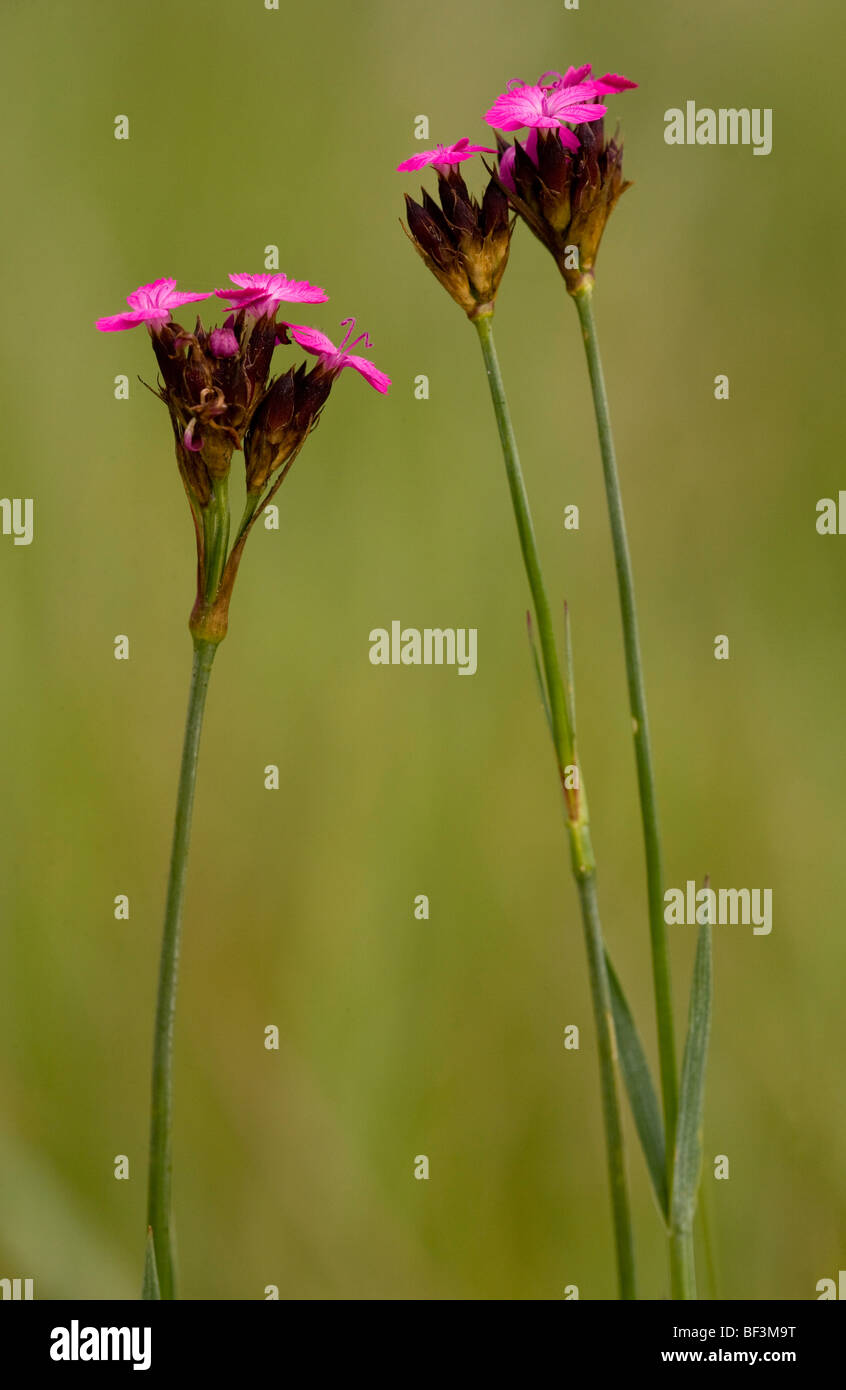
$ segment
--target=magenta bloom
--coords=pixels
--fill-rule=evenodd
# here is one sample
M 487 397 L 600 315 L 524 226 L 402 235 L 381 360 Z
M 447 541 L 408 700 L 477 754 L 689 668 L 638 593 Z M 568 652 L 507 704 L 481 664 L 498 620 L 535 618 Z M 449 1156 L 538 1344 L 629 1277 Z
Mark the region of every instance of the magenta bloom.
M 598 80 L 590 78 L 590 64 L 577 69 L 571 68 L 563 75 L 556 72 L 544 73 L 535 86 L 520 83 L 510 84 L 506 92 L 500 95 L 484 117 L 490 125 L 507 132 L 526 127 L 537 129 L 559 128 L 559 136 L 564 145 L 573 150 L 580 148 L 578 140 L 564 123 L 576 124 L 597 121 L 608 109 L 596 100 L 599 96 L 618 93 L 638 85 L 617 74 L 607 74 Z
M 170 320 L 172 309 L 187 303 L 207 299 L 211 292 L 199 293 L 176 292 L 176 279 L 160 279 L 149 284 L 141 286 L 126 297 L 132 311 L 98 319 L 95 326 L 102 331 L 119 331 L 131 328 L 146 322 L 152 326 L 161 325 Z
M 447 147 L 439 143 L 435 149 L 419 152 L 397 166 L 397 172 L 415 171 L 432 164 L 436 169 L 458 164 L 479 152 L 493 154 L 497 152 L 489 148 L 470 144 L 468 136 Z
M 355 323 L 354 317 L 342 321 L 341 326 L 348 329 L 340 347 L 336 347 L 325 334 L 307 326 L 288 324 L 289 331 L 297 343 L 307 351 L 317 356 L 323 369 L 335 376 L 345 367 L 353 367 L 380 393 L 386 394 L 391 382 L 389 377 L 365 357 L 346 351 Z M 349 344 L 352 348 L 363 342 L 366 348 L 373 347 L 368 334 L 364 333 Z
M 258 319 L 266 315 L 273 315 L 281 302 L 318 303 L 324 302 L 329 298 L 324 290 L 304 281 L 291 280 L 283 273 L 264 273 L 260 274 L 230 274 L 229 278 L 239 289 L 215 289 L 215 295 L 230 300 L 231 306 L 236 312 L 245 309 L 249 314 Z

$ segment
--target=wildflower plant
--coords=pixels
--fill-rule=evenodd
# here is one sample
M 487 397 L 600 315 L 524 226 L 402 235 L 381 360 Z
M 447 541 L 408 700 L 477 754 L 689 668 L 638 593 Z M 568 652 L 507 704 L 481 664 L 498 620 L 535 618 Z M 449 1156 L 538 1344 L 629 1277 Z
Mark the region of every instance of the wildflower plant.
M 99 330 L 111 333 L 147 325 L 159 375 L 156 394 L 167 407 L 173 431 L 177 464 L 192 515 L 197 551 L 197 585 L 189 620 L 194 652 L 167 890 L 154 1035 L 146 1252 L 143 1297 L 173 1299 L 176 1295 L 171 1189 L 173 1109 L 173 1030 L 186 874 L 200 738 L 210 674 L 217 650 L 227 633 L 232 592 L 245 547 L 255 521 L 274 496 L 319 420 L 336 379 L 349 366 L 382 395 L 391 386 L 388 376 L 353 348 L 372 346 L 366 333 L 351 341 L 356 321 L 344 319 L 346 334 L 339 348 L 321 331 L 277 317 L 282 303 L 315 304 L 328 300 L 324 289 L 277 274 L 230 274 L 231 286 L 214 290 L 214 297 L 226 302 L 228 313 L 220 326 L 207 330 L 198 317 L 192 330 L 182 326 L 171 314 L 187 304 L 212 298 L 212 292 L 178 292 L 174 279 L 161 279 L 138 288 L 126 298 L 130 310 L 97 320 Z M 236 526 L 231 525 L 229 482 L 236 453 L 243 457 L 245 502 Z M 274 354 L 279 349 L 302 349 L 308 356 L 272 377 Z
M 474 324 L 480 341 L 537 628 L 540 657 L 535 648 L 531 618 L 529 632 L 535 671 L 552 738 L 583 924 L 599 1055 L 600 1079 L 620 1298 L 637 1298 L 635 1259 L 619 1100 L 621 1070 L 669 1245 L 672 1297 L 696 1298 L 692 1227 L 699 1184 L 705 1065 L 710 1022 L 711 984 L 709 923 L 700 926 L 681 1083 L 677 1071 L 663 897 L 663 875 L 656 798 L 632 574 L 607 400 L 592 309 L 597 253 L 610 214 L 629 185 L 622 172 L 622 141 L 605 133 L 606 99 L 636 88 L 637 84 L 615 73 L 593 78 L 591 65 L 544 73 L 535 85 L 515 80 L 495 100 L 484 117 L 496 133 L 496 159 L 485 162 L 488 180 L 480 203 L 469 192 L 460 166 L 475 155 L 494 152 L 464 140 L 412 156 L 397 167 L 400 173 L 432 168 L 438 179 L 438 201 L 424 190 L 419 203 L 406 195 L 408 234 L 424 262 Z M 584 775 L 576 739 L 572 652 L 566 604 L 562 664 L 493 334 L 495 306 L 517 221 L 523 221 L 552 256 L 578 309 L 596 414 L 617 573 L 647 868 L 650 940 L 660 1062 L 660 1106 L 630 1008 L 606 950 L 599 911 Z

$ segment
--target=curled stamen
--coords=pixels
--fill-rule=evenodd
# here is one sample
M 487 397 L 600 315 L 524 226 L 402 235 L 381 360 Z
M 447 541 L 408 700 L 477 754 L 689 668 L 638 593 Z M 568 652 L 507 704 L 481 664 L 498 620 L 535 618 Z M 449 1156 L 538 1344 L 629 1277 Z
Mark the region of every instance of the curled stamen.
M 195 429 L 197 422 L 195 417 L 192 417 L 183 435 L 183 446 L 192 452 L 200 452 L 202 448 L 202 442 L 198 439 L 195 440 Z

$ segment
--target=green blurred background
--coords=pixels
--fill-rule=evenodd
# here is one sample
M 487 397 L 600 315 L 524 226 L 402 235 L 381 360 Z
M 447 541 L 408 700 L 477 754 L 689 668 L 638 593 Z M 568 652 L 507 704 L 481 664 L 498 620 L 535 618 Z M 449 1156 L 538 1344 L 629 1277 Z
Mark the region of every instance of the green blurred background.
M 256 1300 L 274 1283 L 283 1298 L 559 1298 L 572 1282 L 586 1299 L 615 1293 L 593 1030 L 580 926 L 556 784 L 525 642 L 526 589 L 475 334 L 415 256 L 398 227 L 415 116 L 427 114 L 433 142 L 487 134 L 480 115 L 509 79 L 589 60 L 642 84 L 610 104 L 624 126 L 631 189 L 612 218 L 600 256 L 596 301 L 629 517 L 670 885 L 709 873 L 716 885 L 773 888 L 774 932 L 716 928 L 716 1012 L 705 1124 L 706 1174 L 724 1298 L 807 1298 L 844 1263 L 842 1040 L 846 539 L 815 534 L 815 501 L 846 487 L 842 445 L 843 210 L 837 160 L 844 11 L 826 3 L 560 3 L 331 3 L 266 11 L 261 0 L 92 0 L 34 5 L 6 0 L 2 20 L 5 169 L 3 496 L 35 498 L 35 541 L 28 549 L 0 536 L 3 757 L 0 1000 L 0 1276 L 34 1276 L 38 1298 L 138 1296 L 143 1250 L 151 1027 L 167 858 L 190 658 L 193 538 L 165 411 L 136 380 L 155 376 L 147 334 L 99 335 L 92 325 L 138 284 L 166 274 L 199 291 L 263 266 L 265 245 L 278 244 L 281 268 L 329 288 L 331 302 L 299 315 L 330 333 L 353 312 L 395 385 L 385 400 L 347 372 L 280 496 L 281 529 L 251 539 L 211 687 L 191 859 L 176 1043 L 175 1193 L 183 1297 Z M 616 594 L 598 455 L 575 314 L 548 254 L 520 226 L 499 300 L 498 340 L 552 596 L 573 609 L 581 738 L 607 938 L 655 1059 L 644 876 Z M 477 626 L 480 670 L 373 668 L 367 633 L 397 617 L 407 626 Z M 663 112 L 691 98 L 701 106 L 774 107 L 774 151 L 665 146 Z M 665 1247 L 631 1126 L 629 1155 L 644 1296 L 667 1295 Z M 694 932 L 671 933 L 678 1028 L 684 1024 Z M 564 1052 L 563 1028 L 581 1025 L 581 1051 Z M 730 1156 L 730 1181 L 713 1181 L 713 1155 Z M 581 506 L 581 530 L 564 532 L 563 507 Z M 115 634 L 130 635 L 131 661 L 113 660 Z M 730 661 L 713 660 L 715 634 L 730 635 Z M 130 921 L 113 920 L 115 894 L 130 895 Z M 113 1179 L 114 1155 L 130 1156 L 130 1182 Z M 263 768 L 278 763 L 282 790 L 264 790 Z M 714 401 L 715 374 L 729 374 L 730 401 Z M 112 138 L 116 114 L 130 116 L 129 142 Z M 130 400 L 114 400 L 115 374 L 131 377 Z M 418 893 L 430 895 L 430 921 L 413 918 Z M 419 1153 L 430 1156 L 430 1181 L 412 1177 Z M 413 399 L 417 374 L 429 375 L 430 400 Z M 280 1051 L 262 1046 L 269 1023 L 280 1026 Z

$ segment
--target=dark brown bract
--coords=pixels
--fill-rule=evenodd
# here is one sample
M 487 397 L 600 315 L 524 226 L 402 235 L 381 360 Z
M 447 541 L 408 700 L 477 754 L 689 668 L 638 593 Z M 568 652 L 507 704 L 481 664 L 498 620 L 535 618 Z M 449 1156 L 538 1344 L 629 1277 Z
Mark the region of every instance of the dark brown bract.
M 422 259 L 455 301 L 471 319 L 491 311 L 507 263 L 513 226 L 506 195 L 496 178 L 490 178 L 481 203 L 471 196 L 457 166 L 449 166 L 446 173 L 438 171 L 440 204 L 424 190 L 421 205 L 406 195 L 409 236 Z
M 593 281 L 596 256 L 608 218 L 622 193 L 631 185 L 622 174 L 622 143 L 615 137 L 606 141 L 603 120 L 578 126 L 574 132 L 581 144 L 578 152 L 565 149 L 554 130 L 538 130 L 535 159 L 517 139 L 512 147 L 499 137 L 500 168 L 495 177 L 512 207 L 553 255 L 571 294 L 577 293 Z M 505 174 L 502 158 L 511 147 L 514 155 Z

